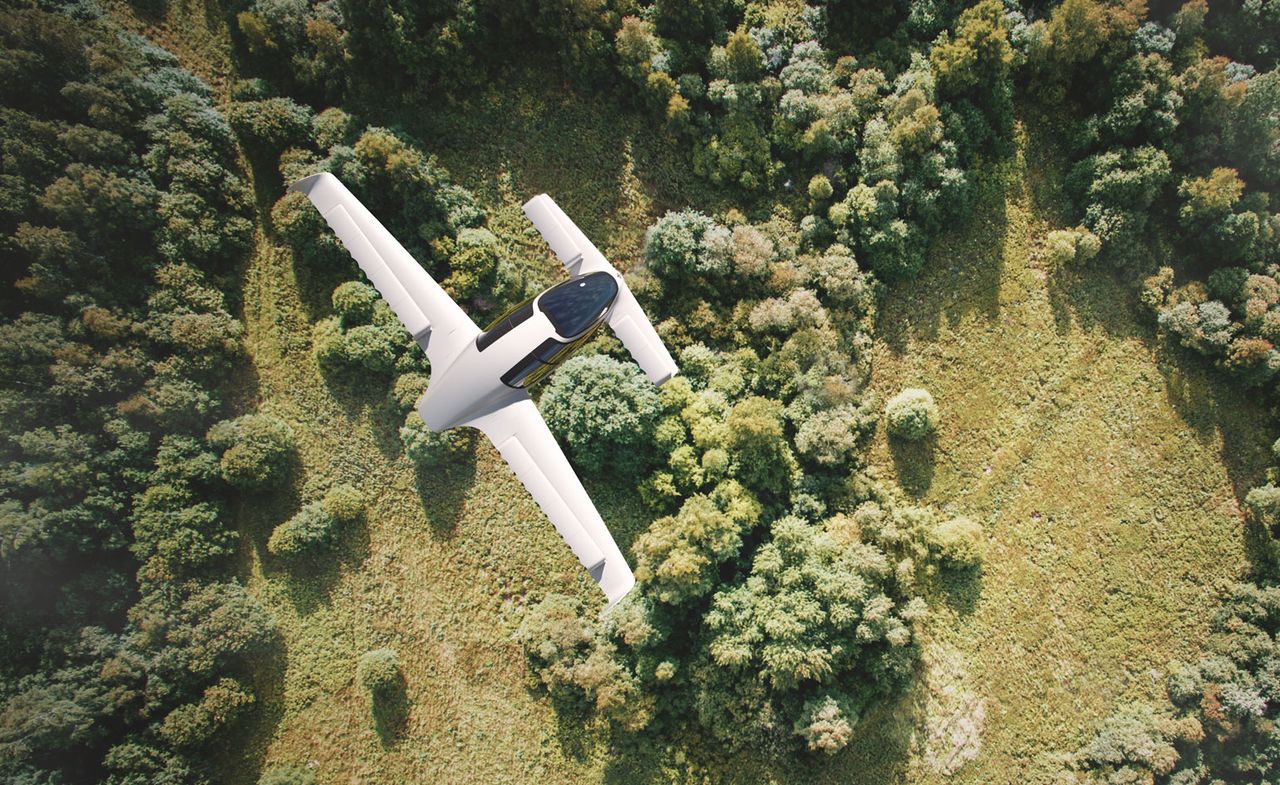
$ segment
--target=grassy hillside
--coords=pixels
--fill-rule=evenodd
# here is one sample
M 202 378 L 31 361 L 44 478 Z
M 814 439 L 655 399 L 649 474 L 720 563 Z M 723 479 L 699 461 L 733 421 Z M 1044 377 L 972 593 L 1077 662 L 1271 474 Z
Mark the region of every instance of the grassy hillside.
M 882 308 L 873 384 L 884 398 L 907 386 L 926 386 L 942 408 L 945 423 L 936 438 L 918 448 L 891 444 L 879 433 L 873 454 L 877 467 L 912 495 L 981 521 L 991 541 L 980 581 L 934 599 L 929 661 L 944 664 L 940 687 L 964 692 L 964 700 L 937 694 L 925 727 L 959 725 L 982 710 L 981 753 L 960 772 L 960 782 L 1012 781 L 1020 772 L 1053 770 L 1052 754 L 1076 749 L 1104 716 L 1124 701 L 1160 695 L 1170 662 L 1195 657 L 1208 625 L 1202 609 L 1247 566 L 1239 497 L 1259 478 L 1268 461 L 1267 412 L 1221 384 L 1220 378 L 1162 345 L 1127 290 L 1105 269 L 1054 270 L 1042 250 L 1046 232 L 1059 227 L 1061 170 L 1048 138 L 1024 137 L 1006 191 L 986 193 L 974 226 L 936 249 L 934 266 L 907 288 L 891 291 Z
M 982 521 L 991 542 L 981 577 L 932 597 L 925 663 L 917 689 L 863 721 L 859 739 L 836 758 L 786 772 L 747 760 L 712 761 L 729 779 L 836 782 L 1033 781 L 1054 771 L 1057 754 L 1077 748 L 1101 718 L 1123 701 L 1159 694 L 1169 663 L 1195 656 L 1206 626 L 1201 611 L 1247 564 L 1238 499 L 1267 464 L 1266 414 L 1160 343 L 1119 281 L 1104 269 L 1052 270 L 1041 248 L 1047 231 L 1061 226 L 1061 163 L 1042 134 L 1023 132 L 1017 161 L 983 194 L 973 225 L 942 242 L 920 279 L 889 291 L 881 310 L 872 384 L 883 400 L 905 386 L 927 386 L 943 408 L 943 430 L 921 448 L 903 448 L 878 435 L 871 455 L 878 471 L 912 496 Z M 644 757 L 611 761 L 591 733 L 528 690 L 521 653 L 511 639 L 522 598 L 554 590 L 588 594 L 587 579 L 489 444 L 478 441 L 473 460 L 442 475 L 418 475 L 400 454 L 395 413 L 379 395 L 325 381 L 310 355 L 310 323 L 326 289 L 295 269 L 291 255 L 263 233 L 244 277 L 243 309 L 253 370 L 244 379 L 243 399 L 291 422 L 300 438 L 300 472 L 292 495 L 247 502 L 240 510 L 243 576 L 279 619 L 283 642 L 256 686 L 262 708 L 226 755 L 230 782 L 251 783 L 265 762 L 313 765 L 322 783 L 376 781 L 635 782 L 686 766 Z M 464 106 L 414 117 L 366 117 L 410 128 L 484 203 L 503 243 L 535 250 L 517 207 L 523 195 L 549 191 L 624 265 L 635 259 L 645 226 L 669 206 L 719 207 L 643 121 L 530 78 Z M 266 554 L 264 542 L 272 527 L 292 514 L 312 477 L 355 482 L 371 500 L 366 524 L 347 533 L 338 559 L 288 566 Z M 354 678 L 358 654 L 383 644 L 398 650 L 408 683 L 402 716 L 377 728 Z M 616 488 L 588 487 L 625 548 L 647 522 L 636 498 Z M 223 50 L 204 33 L 188 34 L 171 20 L 160 32 L 178 53 Z
M 981 579 L 934 598 L 924 678 L 916 692 L 863 723 L 868 735 L 832 761 L 789 773 L 739 760 L 728 766 L 745 780 L 761 776 L 834 782 L 881 781 L 891 775 L 928 783 L 954 770 L 964 782 L 1002 781 L 1028 770 L 1051 771 L 1054 752 L 1072 750 L 1117 702 L 1156 693 L 1170 661 L 1194 656 L 1205 625 L 1197 611 L 1246 566 L 1236 494 L 1257 477 L 1266 461 L 1264 412 L 1221 390 L 1206 372 L 1170 357 L 1105 270 L 1048 270 L 1039 246 L 1057 216 L 1057 174 L 1033 135 L 1001 188 L 985 193 L 974 225 L 937 248 L 933 267 L 909 290 L 891 290 L 882 310 L 873 384 L 883 398 L 908 385 L 927 386 L 942 405 L 946 423 L 937 438 L 918 450 L 890 445 L 880 436 L 872 453 L 879 470 L 915 496 L 983 521 L 992 542 Z M 439 782 L 631 781 L 655 775 L 647 760 L 615 761 L 610 767 L 588 733 L 527 690 L 520 653 L 510 639 L 522 596 L 553 590 L 589 592 L 585 579 L 490 446 L 477 442 L 474 462 L 441 476 L 418 476 L 399 454 L 394 415 L 379 396 L 327 385 L 310 359 L 308 315 L 289 254 L 264 238 L 245 279 L 245 315 L 255 369 L 254 390 L 264 409 L 290 420 L 301 436 L 303 477 L 327 475 L 358 483 L 373 501 L 366 527 L 347 535 L 339 562 L 286 568 L 264 553 L 264 538 L 297 504 L 287 497 L 240 510 L 247 534 L 243 559 L 251 587 L 271 605 L 285 632 L 264 711 L 246 732 L 239 780 L 249 782 L 261 761 L 313 763 L 323 782 L 429 778 Z M 365 650 L 386 644 L 400 652 L 409 684 L 402 727 L 376 729 L 354 678 L 354 660 Z M 652 215 L 645 169 L 627 165 L 629 199 L 593 218 L 624 257 Z M 602 486 L 590 488 L 626 545 L 645 523 L 636 500 Z M 473 159 L 467 179 L 501 183 L 504 169 Z M 480 189 L 490 206 L 513 219 L 510 191 Z M 518 222 L 498 220 L 499 228 L 515 234 Z M 567 202 L 581 197 L 566 183 Z

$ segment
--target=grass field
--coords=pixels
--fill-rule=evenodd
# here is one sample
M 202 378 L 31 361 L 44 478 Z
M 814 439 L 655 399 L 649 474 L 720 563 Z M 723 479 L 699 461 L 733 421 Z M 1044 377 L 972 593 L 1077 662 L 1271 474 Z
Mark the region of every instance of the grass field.
M 320 375 L 309 352 L 313 310 L 327 296 L 264 231 L 244 275 L 242 299 L 251 364 L 242 381 L 241 400 L 289 420 L 301 444 L 293 492 L 240 505 L 242 577 L 280 620 L 280 646 L 262 663 L 258 711 L 224 752 L 225 782 L 251 785 L 261 767 L 287 762 L 313 766 L 322 785 L 369 782 L 504 783 L 660 781 L 684 769 L 740 782 L 1033 782 L 1046 780 L 1109 711 L 1124 702 L 1157 695 L 1170 663 L 1196 655 L 1206 628 L 1203 608 L 1247 566 L 1238 500 L 1268 462 L 1269 415 L 1218 384 L 1213 373 L 1163 347 L 1117 276 L 1104 269 L 1054 270 L 1041 251 L 1046 232 L 1061 225 L 1060 165 L 1048 135 L 1031 131 L 1021 137 L 1019 159 L 981 197 L 972 223 L 941 242 L 921 279 L 889 290 L 881 311 L 872 385 L 882 400 L 905 386 L 927 386 L 941 405 L 945 423 L 935 440 L 907 449 L 878 436 L 871 453 L 876 470 L 912 497 L 982 521 L 990 540 L 981 577 L 933 590 L 924 666 L 915 689 L 863 720 L 858 739 L 838 757 L 785 770 L 748 759 L 685 762 L 661 755 L 611 761 L 595 735 L 529 691 L 520 651 L 510 639 L 523 598 L 554 590 L 594 596 L 585 576 L 490 445 L 478 441 L 474 459 L 439 475 L 418 475 L 400 453 L 396 418 L 379 386 L 336 384 Z M 504 244 L 535 260 L 542 252 L 526 230 L 517 205 L 532 192 L 548 190 L 623 267 L 635 261 L 645 226 L 666 207 L 719 207 L 646 120 L 528 75 L 463 105 L 399 118 L 365 110 L 362 121 L 407 126 L 490 210 L 490 222 Z M 337 557 L 287 564 L 265 553 L 265 537 L 323 482 L 354 482 L 370 500 L 367 521 L 346 532 Z M 161 40 L 222 92 L 231 67 L 223 24 L 199 3 L 172 3 L 167 20 L 127 20 Z M 354 676 L 357 656 L 380 645 L 398 650 L 408 683 L 403 716 L 376 727 Z M 625 548 L 647 522 L 630 492 L 596 483 L 588 488 Z
M 883 399 L 910 385 L 931 389 L 945 420 L 938 437 L 919 448 L 903 448 L 878 435 L 872 457 L 883 476 L 896 478 L 907 494 L 984 523 L 990 549 L 979 583 L 933 597 L 928 648 L 942 687 L 969 694 L 962 700 L 933 699 L 938 715 L 923 717 L 925 728 L 958 724 L 981 708 L 984 726 L 978 758 L 957 772 L 959 782 L 1033 781 L 1055 769 L 1054 754 L 1078 748 L 1105 715 L 1124 702 L 1160 695 L 1171 662 L 1196 656 L 1206 631 L 1205 607 L 1247 567 L 1239 499 L 1268 463 L 1269 413 L 1226 388 L 1212 371 L 1162 346 L 1129 290 L 1106 269 L 1054 270 L 1042 250 L 1046 233 L 1061 226 L 1061 172 L 1048 137 L 1023 138 L 1007 190 L 984 194 L 972 228 L 944 242 L 921 279 L 890 292 L 881 313 L 872 384 Z M 925 764 L 920 780 L 938 778 Z

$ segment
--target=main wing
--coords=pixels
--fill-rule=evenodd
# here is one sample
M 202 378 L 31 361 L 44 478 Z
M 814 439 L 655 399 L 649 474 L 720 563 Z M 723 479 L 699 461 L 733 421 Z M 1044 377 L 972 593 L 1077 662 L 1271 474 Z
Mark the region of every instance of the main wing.
M 606 321 L 654 385 L 661 385 L 678 372 L 678 368 L 650 321 L 620 274 L 549 196 L 541 194 L 526 202 L 523 211 L 572 275 L 601 271 L 612 273 L 618 282 L 619 293 Z
M 606 595 L 611 609 L 636 583 L 629 566 L 580 481 L 533 402 L 526 397 L 468 423 L 486 434 L 579 560 Z
M 391 234 L 355 197 L 335 175 L 324 172 L 296 181 L 290 189 L 304 194 L 311 200 L 408 331 L 426 352 L 433 369 L 446 367 L 466 342 L 481 331 Z

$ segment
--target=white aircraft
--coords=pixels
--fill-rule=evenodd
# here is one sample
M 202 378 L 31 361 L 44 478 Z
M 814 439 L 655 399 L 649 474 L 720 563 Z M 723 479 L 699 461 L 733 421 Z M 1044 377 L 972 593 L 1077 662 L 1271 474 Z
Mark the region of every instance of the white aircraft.
M 621 275 L 547 195 L 538 195 L 522 206 L 525 213 L 572 276 L 507 312 L 482 332 L 403 247 L 333 174 L 319 173 L 295 182 L 290 188 L 308 196 L 429 359 L 432 373 L 429 388 L 417 404 L 424 423 L 436 432 L 467 424 L 485 432 L 607 598 L 610 609 L 635 585 L 632 572 L 592 502 L 525 389 L 546 377 L 607 322 L 654 385 L 661 385 L 679 370 Z

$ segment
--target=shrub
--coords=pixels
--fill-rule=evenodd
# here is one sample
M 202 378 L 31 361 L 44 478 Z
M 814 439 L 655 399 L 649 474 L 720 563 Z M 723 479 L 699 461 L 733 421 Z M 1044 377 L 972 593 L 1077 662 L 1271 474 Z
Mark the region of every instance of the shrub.
M 361 686 L 375 698 L 384 695 L 399 686 L 401 674 L 398 657 L 394 650 L 387 648 L 380 648 L 367 652 L 359 658 L 357 669 L 357 679 Z
M 277 485 L 285 476 L 290 456 L 294 448 L 293 430 L 282 420 L 268 414 L 252 414 L 215 424 L 208 433 L 208 442 L 215 449 L 221 451 L 220 466 L 223 478 L 236 487 L 248 491 L 261 490 Z
M 359 491 L 349 485 L 339 484 L 332 487 L 323 497 L 322 505 L 326 513 L 341 522 L 349 522 L 359 519 L 364 511 L 364 501 Z
M 370 323 L 373 317 L 374 305 L 379 300 L 379 294 L 372 286 L 358 281 L 348 281 L 335 288 L 331 297 L 333 306 L 342 326 L 347 328 Z
M 1280 530 L 1280 487 L 1267 482 L 1265 485 L 1253 488 L 1246 494 L 1245 503 L 1250 515 L 1257 523 L 1273 532 Z
M 290 519 L 275 528 L 267 543 L 268 551 L 278 556 L 295 556 L 320 547 L 332 545 L 336 538 L 338 524 L 338 520 L 326 510 L 323 502 L 312 502 L 304 507 Z
M 1047 238 L 1047 247 L 1050 260 L 1055 264 L 1061 265 L 1076 261 L 1086 261 L 1096 256 L 1101 246 L 1098 237 L 1088 230 L 1082 227 L 1077 228 L 1051 231 Z
M 894 437 L 910 441 L 917 441 L 936 431 L 940 422 L 940 414 L 932 396 L 927 390 L 916 388 L 909 388 L 902 391 L 888 402 L 885 409 L 886 426 L 889 434 Z
M 809 182 L 807 190 L 810 198 L 816 202 L 822 202 L 830 198 L 833 193 L 833 188 L 828 178 L 822 174 L 818 174 L 813 176 Z
M 308 138 L 311 129 L 312 115 L 309 109 L 287 98 L 269 98 L 265 100 L 233 102 L 227 116 L 232 127 L 249 148 L 265 153 L 278 153 L 286 147 L 300 142 Z
M 437 433 L 428 428 L 417 412 L 413 410 L 407 417 L 404 425 L 399 432 L 406 456 L 419 469 L 435 467 L 456 460 L 465 455 L 472 443 L 470 435 L 459 427 L 441 433 Z
M 417 402 L 425 392 L 429 384 L 429 377 L 426 373 L 410 372 L 396 375 L 389 397 L 401 413 L 406 415 L 413 410 Z
M 930 545 L 945 566 L 962 569 L 978 567 L 981 563 L 984 549 L 984 535 L 981 525 L 966 516 L 958 516 L 935 525 L 930 533 Z
M 624 363 L 603 355 L 572 357 L 553 375 L 540 402 L 541 411 L 552 431 L 567 445 L 569 454 L 581 468 L 598 473 L 613 470 L 630 473 L 640 471 L 647 461 L 646 449 L 652 437 L 660 411 L 659 393 L 634 363 Z
M 804 739 L 808 751 L 820 751 L 829 755 L 833 755 L 848 745 L 852 738 L 852 725 L 858 719 L 855 713 L 852 717 L 844 702 L 828 694 L 807 701 L 794 727 L 795 733 Z
M 685 500 L 677 515 L 659 518 L 637 539 L 634 548 L 637 580 L 649 584 L 648 593 L 664 603 L 675 604 L 702 596 L 712 589 L 717 570 L 724 561 L 737 555 L 742 543 L 741 536 L 758 522 L 761 512 L 760 505 L 735 482 L 729 481 L 717 487 L 712 495 L 694 495 Z

